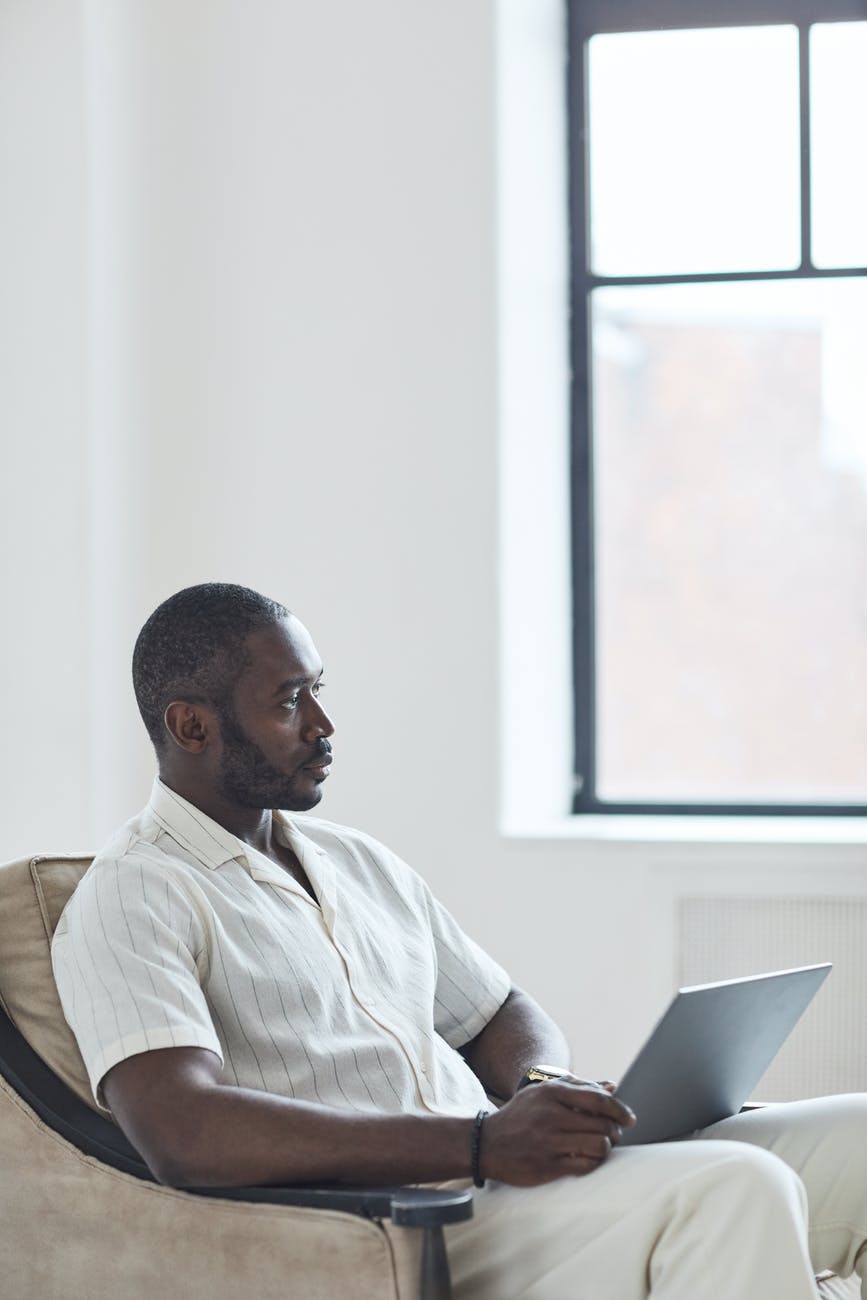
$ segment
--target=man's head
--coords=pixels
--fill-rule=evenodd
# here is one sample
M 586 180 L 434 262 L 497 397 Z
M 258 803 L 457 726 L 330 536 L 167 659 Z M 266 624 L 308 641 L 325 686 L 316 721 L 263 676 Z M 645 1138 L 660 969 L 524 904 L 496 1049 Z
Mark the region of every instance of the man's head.
M 323 667 L 306 629 L 284 606 L 242 586 L 211 582 L 177 592 L 154 611 L 138 635 L 133 657 L 133 681 L 139 708 L 158 755 L 161 773 L 173 782 L 240 807 L 254 809 L 278 807 L 300 810 L 316 805 L 330 764 L 332 724 L 319 703 Z

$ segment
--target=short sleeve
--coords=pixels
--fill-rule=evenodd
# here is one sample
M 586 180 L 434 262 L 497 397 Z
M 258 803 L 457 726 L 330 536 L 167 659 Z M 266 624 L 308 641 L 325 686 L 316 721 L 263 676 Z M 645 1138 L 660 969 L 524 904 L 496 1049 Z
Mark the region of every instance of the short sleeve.
M 149 863 L 127 857 L 120 862 L 102 860 L 86 874 L 62 915 L 52 945 L 52 964 L 64 1014 L 77 1040 L 97 1105 L 106 1110 L 100 1084 L 106 1073 L 121 1060 L 146 1051 L 170 1047 L 203 1047 L 224 1058 L 200 982 L 200 967 L 208 954 L 204 927 L 192 899 L 172 876 Z
M 454 1048 L 460 1048 L 481 1032 L 508 997 L 511 987 L 510 977 L 482 948 L 466 935 L 448 911 L 426 888 L 428 913 L 436 950 L 438 967 L 434 1012 L 436 1031 Z

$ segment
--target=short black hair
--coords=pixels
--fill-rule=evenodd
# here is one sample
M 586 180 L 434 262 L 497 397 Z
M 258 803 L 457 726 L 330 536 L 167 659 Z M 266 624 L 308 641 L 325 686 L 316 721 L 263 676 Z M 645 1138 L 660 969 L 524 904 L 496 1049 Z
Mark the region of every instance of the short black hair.
M 169 597 L 151 614 L 138 635 L 132 661 L 133 686 L 141 716 L 158 754 L 164 749 L 166 738 L 164 715 L 167 705 L 177 699 L 209 704 L 222 712 L 229 708 L 234 685 L 249 660 L 245 646 L 246 638 L 255 630 L 279 622 L 291 614 L 285 606 L 241 585 L 214 582 L 188 587 Z

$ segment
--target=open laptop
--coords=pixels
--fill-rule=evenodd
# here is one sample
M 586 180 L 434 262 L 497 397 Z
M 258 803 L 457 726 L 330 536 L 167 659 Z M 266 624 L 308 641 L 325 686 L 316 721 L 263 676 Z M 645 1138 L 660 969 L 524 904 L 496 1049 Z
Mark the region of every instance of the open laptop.
M 618 1085 L 615 1093 L 637 1114 L 636 1127 L 623 1130 L 621 1145 L 652 1143 L 684 1136 L 739 1112 L 831 970 L 831 963 L 816 965 L 681 989 Z

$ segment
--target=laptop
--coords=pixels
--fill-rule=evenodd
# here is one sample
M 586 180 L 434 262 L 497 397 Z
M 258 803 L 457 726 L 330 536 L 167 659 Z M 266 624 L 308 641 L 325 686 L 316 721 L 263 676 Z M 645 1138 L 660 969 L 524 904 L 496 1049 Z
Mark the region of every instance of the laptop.
M 680 989 L 614 1093 L 630 1107 L 638 1118 L 634 1128 L 623 1130 L 621 1145 L 653 1143 L 682 1137 L 739 1112 L 831 970 L 831 963 L 827 963 Z

